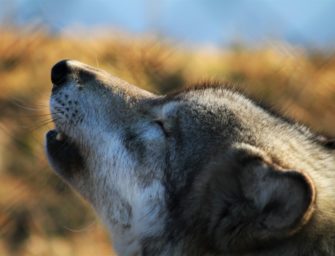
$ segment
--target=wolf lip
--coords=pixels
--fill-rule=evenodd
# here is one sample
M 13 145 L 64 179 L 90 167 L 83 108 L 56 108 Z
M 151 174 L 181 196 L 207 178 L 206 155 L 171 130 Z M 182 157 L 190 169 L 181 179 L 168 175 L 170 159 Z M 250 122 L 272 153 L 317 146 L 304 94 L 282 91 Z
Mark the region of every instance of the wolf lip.
M 57 173 L 64 177 L 69 177 L 77 170 L 82 166 L 82 157 L 79 149 L 76 144 L 71 141 L 64 133 L 59 132 L 56 130 L 49 130 L 46 135 L 46 149 L 48 157 L 53 166 Z
M 65 142 L 66 138 L 65 134 L 56 130 L 52 130 L 48 131 L 46 135 L 47 141 L 51 142 L 52 141 Z

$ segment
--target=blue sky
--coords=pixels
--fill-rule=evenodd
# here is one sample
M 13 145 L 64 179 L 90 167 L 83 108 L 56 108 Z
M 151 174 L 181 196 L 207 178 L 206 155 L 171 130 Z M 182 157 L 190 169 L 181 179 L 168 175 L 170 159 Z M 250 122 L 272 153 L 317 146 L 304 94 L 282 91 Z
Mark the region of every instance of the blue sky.
M 326 47 L 335 48 L 335 0 L 233 0 L 229 1 L 221 0 L 92 0 L 0 0 L 0 22 L 11 21 L 21 25 L 31 22 L 38 22 L 45 25 L 52 31 L 58 33 L 79 26 L 92 28 L 101 26 L 121 29 L 131 33 L 138 34 L 150 32 L 187 43 L 200 44 L 226 45 L 238 39 L 251 43 L 262 43 L 272 39 L 284 39 L 290 43 L 321 48 Z M 75 28 L 72 33 L 76 33 Z

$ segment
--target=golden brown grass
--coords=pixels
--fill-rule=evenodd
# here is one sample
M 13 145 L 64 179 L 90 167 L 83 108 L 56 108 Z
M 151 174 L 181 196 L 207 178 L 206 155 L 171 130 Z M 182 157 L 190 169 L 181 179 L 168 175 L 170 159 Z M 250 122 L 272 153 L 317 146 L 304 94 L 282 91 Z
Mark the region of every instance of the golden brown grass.
M 335 137 L 335 56 L 331 53 L 308 52 L 280 43 L 273 43 L 260 49 L 248 49 L 240 45 L 235 45 L 228 49 L 207 49 L 189 50 L 160 41 L 148 38 L 138 39 L 127 37 L 107 37 L 99 39 L 84 40 L 66 37 L 52 37 L 42 30 L 30 29 L 22 31 L 3 27 L 0 31 L 0 226 L 0 255 L 110 255 L 111 251 L 106 233 L 95 219 L 94 215 L 88 206 L 82 201 L 50 171 L 43 153 L 43 134 L 51 126 L 47 100 L 50 92 L 49 74 L 51 66 L 60 59 L 76 59 L 104 69 L 133 83 L 157 93 L 163 93 L 186 86 L 204 79 L 228 81 L 233 83 L 258 99 L 281 110 L 287 115 L 307 124 L 319 131 Z

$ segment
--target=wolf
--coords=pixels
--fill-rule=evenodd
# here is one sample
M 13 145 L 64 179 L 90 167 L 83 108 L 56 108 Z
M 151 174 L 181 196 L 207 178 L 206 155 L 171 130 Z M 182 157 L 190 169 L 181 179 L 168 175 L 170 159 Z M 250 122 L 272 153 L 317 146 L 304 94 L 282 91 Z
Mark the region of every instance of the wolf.
M 54 65 L 51 72 L 52 88 L 50 107 L 56 128 L 46 133 L 46 153 L 52 167 L 61 178 L 84 197 L 94 208 L 110 232 L 114 248 L 119 255 L 192 255 L 258 256 L 295 255 L 335 255 L 335 159 L 334 144 L 315 134 L 305 127 L 275 114 L 238 92 L 219 85 L 203 85 L 162 96 L 145 91 L 103 71 L 74 60 L 63 60 Z

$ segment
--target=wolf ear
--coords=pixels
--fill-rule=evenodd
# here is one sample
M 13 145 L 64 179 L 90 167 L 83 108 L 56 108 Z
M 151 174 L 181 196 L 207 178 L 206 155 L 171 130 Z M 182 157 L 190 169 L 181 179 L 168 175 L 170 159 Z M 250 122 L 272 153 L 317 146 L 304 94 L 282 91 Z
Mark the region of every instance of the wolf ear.
M 315 193 L 314 186 L 310 178 L 301 172 L 294 170 L 285 169 L 274 163 L 271 160 L 264 152 L 252 146 L 243 144 L 235 147 L 228 151 L 223 158 L 211 165 L 210 177 L 207 184 L 215 198 L 211 201 L 215 202 L 214 207 L 218 207 L 219 201 L 225 201 L 225 207 L 229 206 L 225 211 L 227 214 L 220 220 L 215 220 L 218 225 L 215 229 L 216 239 L 222 240 L 222 235 L 226 236 L 228 231 L 233 234 L 232 230 L 236 228 L 239 235 L 233 240 L 238 240 L 240 245 L 249 243 L 254 244 L 257 239 L 259 242 L 272 240 L 290 236 L 302 227 L 311 217 L 313 212 L 315 200 Z

